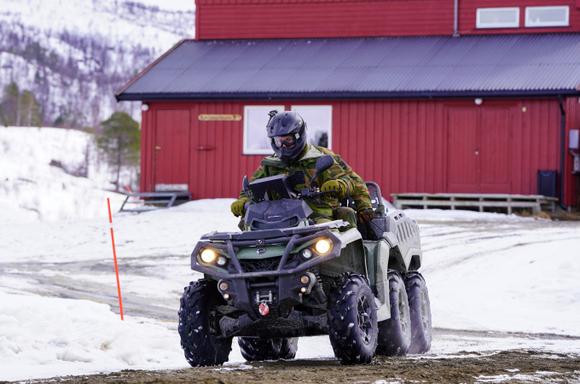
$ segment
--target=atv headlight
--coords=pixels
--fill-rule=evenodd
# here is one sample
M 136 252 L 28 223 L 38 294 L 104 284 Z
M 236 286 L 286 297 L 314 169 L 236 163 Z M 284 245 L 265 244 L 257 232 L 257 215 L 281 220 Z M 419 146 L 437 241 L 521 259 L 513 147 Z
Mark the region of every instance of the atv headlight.
M 315 244 L 314 248 L 317 253 L 322 256 L 327 255 L 332 250 L 333 246 L 333 244 L 331 240 L 327 238 L 322 238 L 318 240 L 317 240 Z
M 205 248 L 201 251 L 200 256 L 200 258 L 203 263 L 208 264 L 212 264 L 217 260 L 218 256 L 217 252 L 214 250 L 210 248 Z

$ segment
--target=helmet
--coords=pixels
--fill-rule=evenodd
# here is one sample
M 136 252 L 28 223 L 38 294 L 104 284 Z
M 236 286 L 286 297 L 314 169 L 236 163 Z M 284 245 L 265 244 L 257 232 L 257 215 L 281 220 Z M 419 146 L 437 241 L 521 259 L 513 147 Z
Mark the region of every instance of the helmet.
M 271 140 L 271 145 L 276 155 L 284 161 L 292 161 L 297 158 L 306 146 L 306 136 L 305 134 L 306 124 L 303 119 L 298 113 L 290 111 L 279 112 L 277 111 L 272 111 L 269 113 L 270 119 L 266 126 L 268 136 Z

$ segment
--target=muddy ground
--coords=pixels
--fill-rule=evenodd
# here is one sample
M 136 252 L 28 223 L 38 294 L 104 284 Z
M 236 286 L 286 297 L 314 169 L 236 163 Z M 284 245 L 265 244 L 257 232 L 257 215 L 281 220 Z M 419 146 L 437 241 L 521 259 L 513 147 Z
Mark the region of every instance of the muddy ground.
M 144 384 L 187 383 L 222 384 L 265 383 L 354 383 L 358 384 L 425 383 L 580 383 L 580 356 L 573 356 L 524 350 L 498 352 L 493 354 L 461 353 L 457 355 L 396 358 L 376 357 L 371 365 L 343 366 L 335 360 L 300 360 L 232 365 L 224 368 L 201 368 L 167 371 L 123 371 L 109 374 L 69 377 L 31 381 L 26 383 L 42 383 L 46 382 L 74 384 L 121 383 Z

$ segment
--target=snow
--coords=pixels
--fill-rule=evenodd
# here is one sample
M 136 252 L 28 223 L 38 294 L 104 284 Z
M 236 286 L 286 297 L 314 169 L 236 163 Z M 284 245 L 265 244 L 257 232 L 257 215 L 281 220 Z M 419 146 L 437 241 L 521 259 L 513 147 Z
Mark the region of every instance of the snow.
M 114 111 L 125 110 L 140 120 L 139 103 L 117 103 L 113 95 L 133 76 L 182 39 L 194 37 L 195 31 L 195 0 L 0 0 L 0 89 L 16 80 L 20 89 L 30 89 L 42 104 L 43 114 L 46 121 L 56 121 L 59 117 L 68 119 L 67 124 L 96 126 Z
M 165 0 L 161 1 L 157 0 L 137 0 L 137 2 L 141 3 L 150 7 L 159 7 L 166 10 L 181 11 L 193 11 L 195 8 L 195 0 Z
M 114 207 L 119 207 L 123 200 L 123 196 L 103 189 L 113 187 L 109 182 L 110 170 L 103 164 L 99 164 L 92 135 L 76 130 L 52 128 L 0 127 L 0 158 L 2 162 L 0 169 L 0 206 L 5 221 L 11 222 L 50 221 L 64 220 L 68 218 L 85 218 L 104 217 L 108 214 L 103 203 L 107 197 L 111 199 Z M 61 163 L 63 168 L 72 173 L 80 170 L 86 166 L 87 178 L 72 176 L 57 166 L 49 164 Z
M 404 210 L 408 216 L 416 220 L 419 220 L 423 222 L 445 222 L 450 220 L 457 221 L 482 222 L 490 222 L 499 221 L 503 222 L 510 221 L 524 221 L 529 219 L 518 216 L 514 214 L 506 215 L 501 213 L 485 212 L 479 212 L 464 210 L 452 210 L 430 209 L 426 210 L 410 209 Z
M 432 288 L 431 303 L 436 310 L 434 322 L 435 326 L 460 329 L 511 331 L 563 334 L 580 336 L 580 285 L 578 277 L 580 273 L 580 264 L 577 260 L 578 256 L 573 250 L 579 248 L 580 240 L 577 238 L 522 246 L 495 252 L 485 252 L 456 265 L 444 269 L 426 273 L 428 281 Z M 434 265 L 432 260 L 425 267 Z M 440 312 L 445 317 L 436 317 Z M 449 278 L 455 275 L 462 278 Z
M 147 319 L 131 318 L 121 321 L 110 310 L 108 305 L 80 300 L 74 300 L 7 293 L 0 291 L 0 301 L 2 305 L 0 316 L 0 358 L 2 365 L 0 380 L 16 380 L 26 378 L 55 376 L 70 373 L 81 374 L 95 372 L 95 367 L 104 367 L 111 371 L 126 369 L 183 367 L 182 354 L 174 345 L 179 345 L 179 339 L 176 333 L 167 326 Z
M 187 367 L 176 330 L 176 315 L 183 286 L 200 277 L 189 268 L 189 255 L 200 236 L 212 230 L 235 231 L 237 223 L 228 210 L 233 199 L 198 200 L 174 208 L 139 214 L 115 214 L 113 220 L 125 307 L 125 322 L 119 319 L 106 208 L 106 171 L 89 167 L 90 178 L 78 178 L 48 164 L 53 159 L 72 169 L 83 160 L 88 138 L 83 132 L 48 129 L 0 128 L 0 280 L 0 380 L 20 380 L 61 375 L 107 372 L 125 369 L 163 369 Z M 431 354 L 411 358 L 462 358 L 468 353 L 492 353 L 499 350 L 524 349 L 580 355 L 580 263 L 576 260 L 580 243 L 580 224 L 460 211 L 415 210 L 406 212 L 420 223 L 424 256 L 422 269 L 429 286 L 435 330 Z M 333 353 L 327 337 L 300 338 L 297 359 L 332 359 Z M 235 340 L 229 361 L 222 369 L 247 369 Z M 505 379 L 481 376 L 480 381 Z
M 549 372 L 537 371 L 534 375 L 530 375 L 518 374 L 511 375 L 507 374 L 490 376 L 482 375 L 475 378 L 477 383 L 494 383 L 515 382 L 540 382 L 547 382 L 550 376 L 558 375 L 558 372 Z

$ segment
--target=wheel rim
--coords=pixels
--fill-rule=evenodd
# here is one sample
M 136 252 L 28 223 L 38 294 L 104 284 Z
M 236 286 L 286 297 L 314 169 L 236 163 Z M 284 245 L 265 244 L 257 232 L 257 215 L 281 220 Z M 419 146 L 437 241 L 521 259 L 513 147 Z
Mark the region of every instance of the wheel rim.
M 370 344 L 370 331 L 372 327 L 370 312 L 370 304 L 365 296 L 361 296 L 358 300 L 358 311 L 357 316 L 358 326 L 363 336 L 363 340 L 366 344 Z

